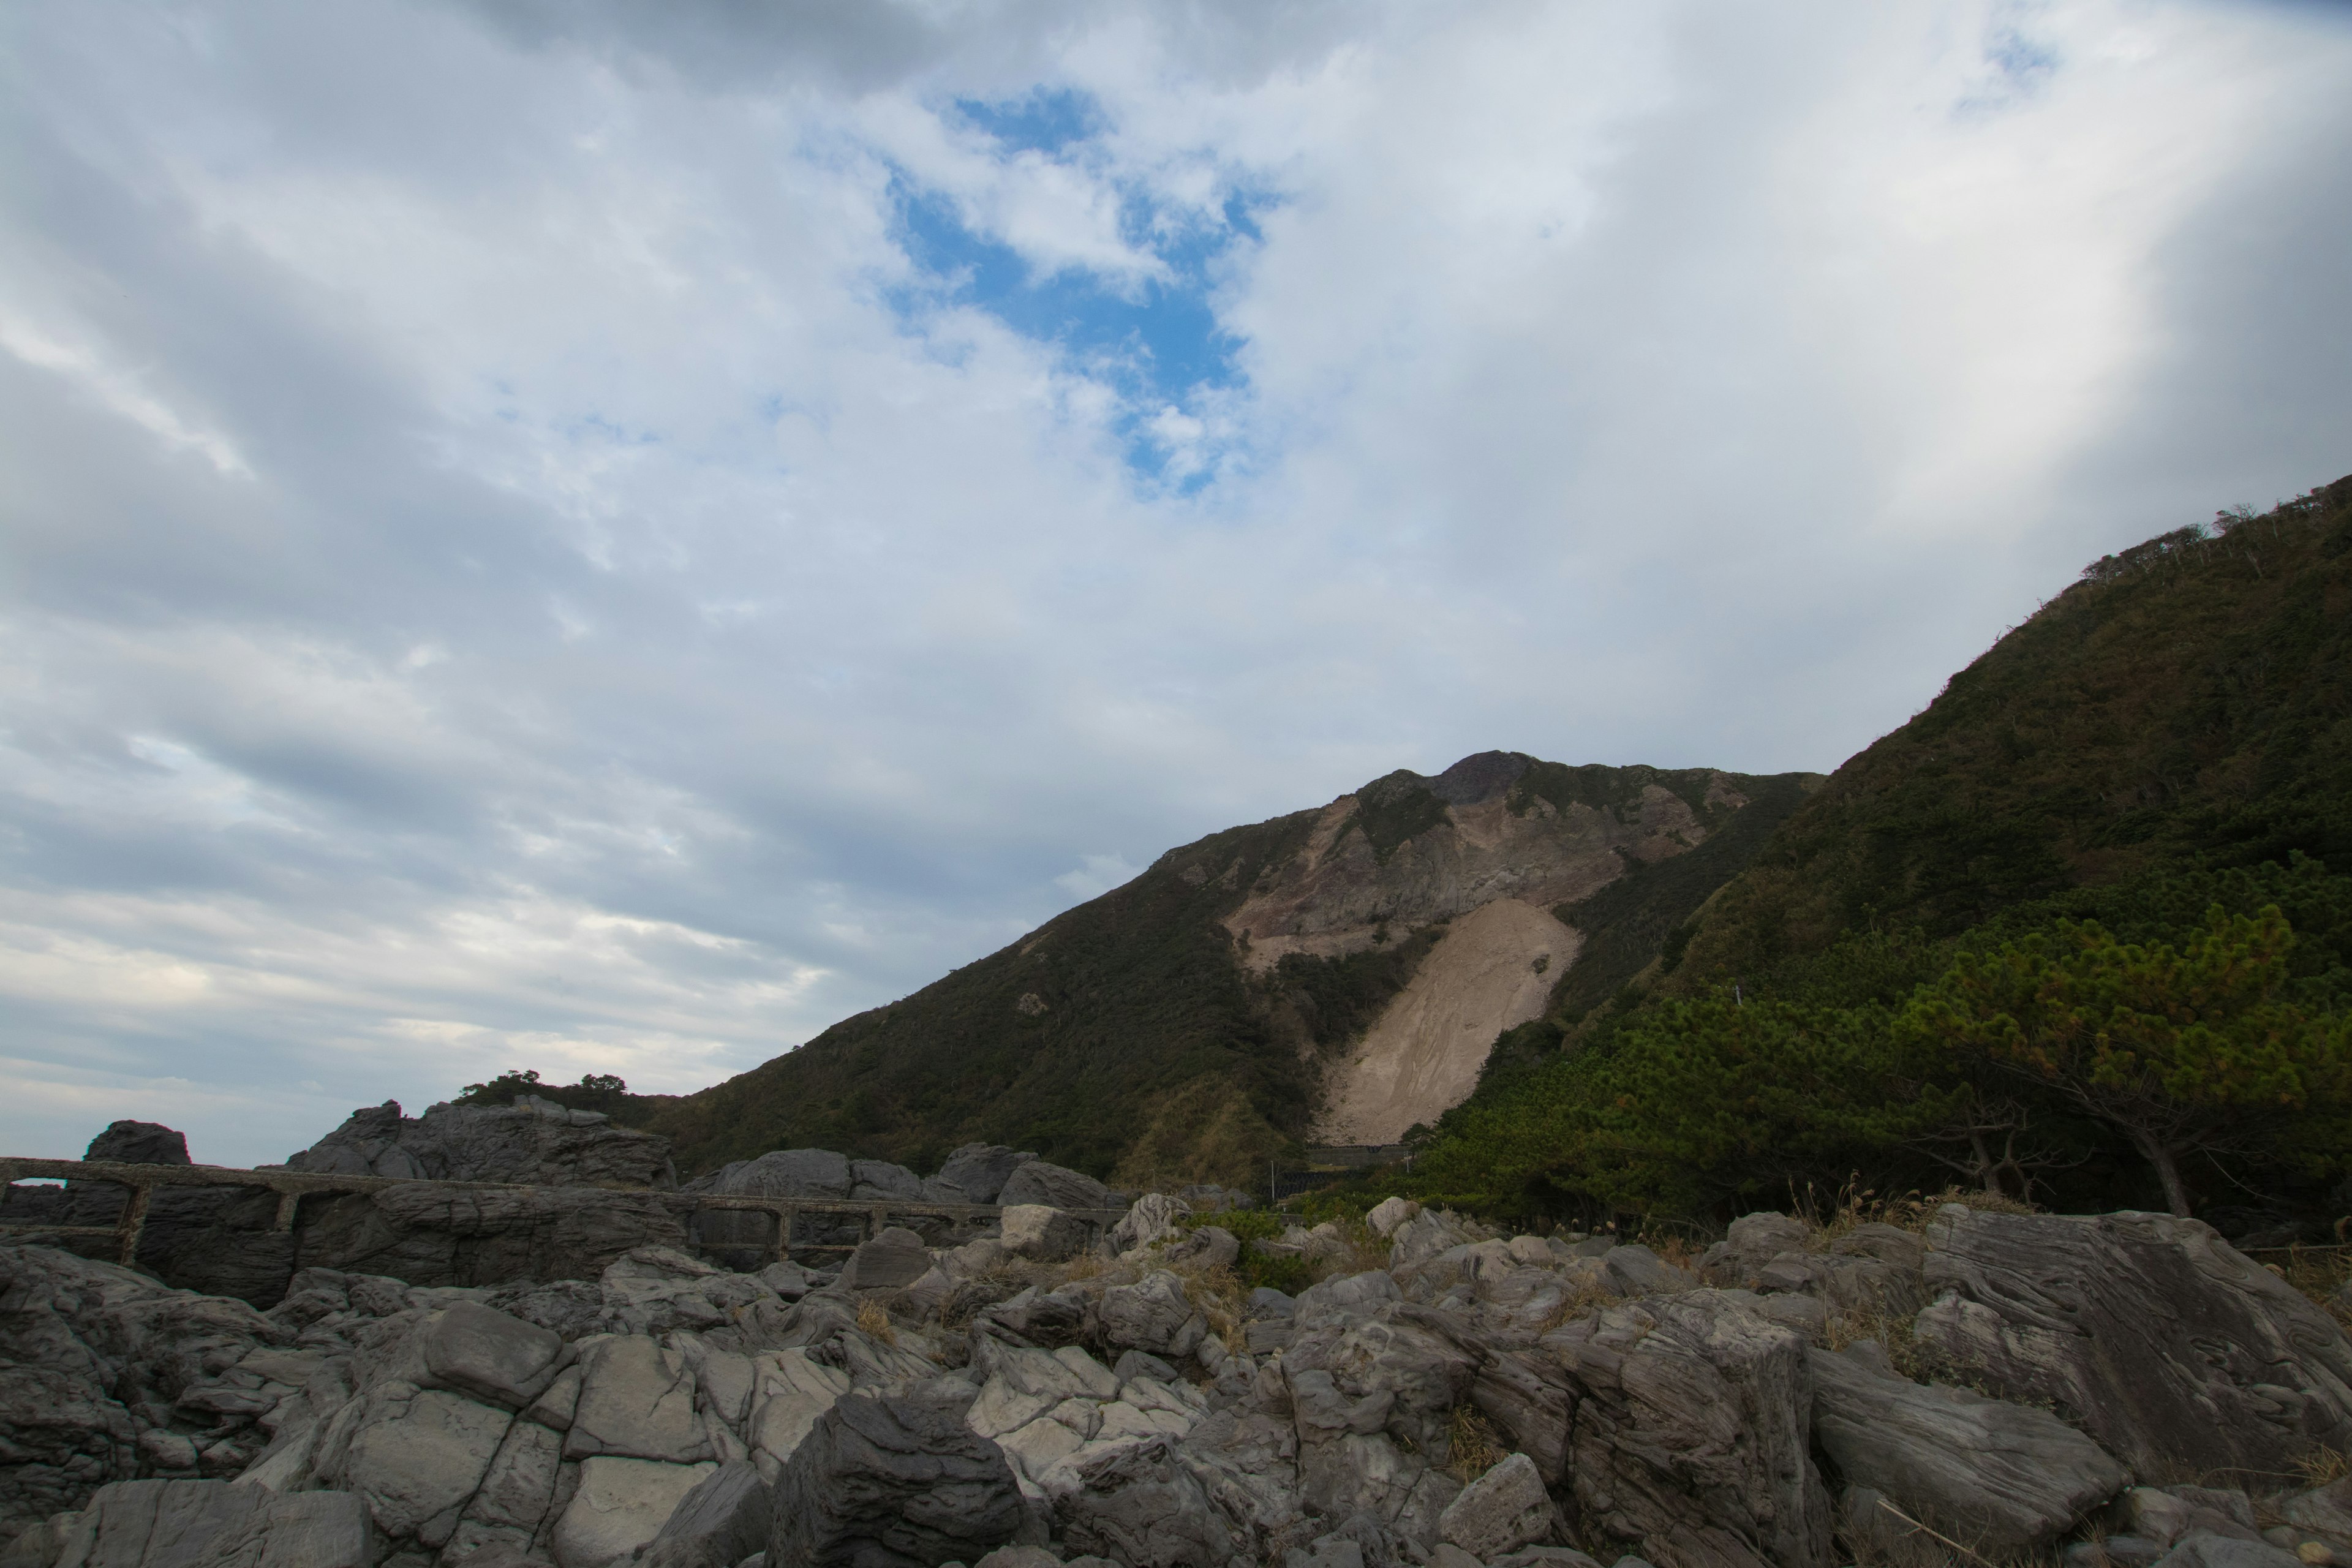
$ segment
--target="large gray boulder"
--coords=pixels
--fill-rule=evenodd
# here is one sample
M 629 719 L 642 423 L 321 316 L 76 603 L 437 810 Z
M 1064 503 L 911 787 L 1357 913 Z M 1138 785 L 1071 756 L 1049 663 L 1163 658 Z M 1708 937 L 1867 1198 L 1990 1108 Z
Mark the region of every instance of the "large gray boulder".
M 1059 1209 L 1123 1209 L 1123 1198 L 1101 1183 L 1076 1171 L 1033 1159 L 1018 1164 L 1000 1188 L 995 1201 L 1002 1205 L 1043 1205 Z
M 1912 1384 L 1862 1355 L 1812 1351 L 1814 1439 L 1846 1482 L 1880 1492 L 1915 1519 L 1967 1542 L 1987 1556 L 2002 1561 L 2040 1551 L 2122 1489 L 2128 1479 L 2123 1468 L 2097 1444 L 2041 1408 L 1992 1400 L 1961 1388 Z
M 768 1568 L 934 1568 L 950 1561 L 971 1563 L 1013 1537 L 1025 1515 L 1013 1473 L 996 1444 L 973 1433 L 964 1422 L 971 1396 L 922 1389 L 902 1395 L 856 1392 L 834 1404 L 796 1447 L 777 1484 L 772 1530 L 766 1555 Z
M 1003 1145 L 971 1143 L 952 1151 L 938 1173 L 926 1184 L 926 1189 L 940 1201 L 996 1204 L 1008 1179 L 1021 1165 L 1037 1160 L 1034 1152 L 1017 1152 Z
M 905 1166 L 876 1160 L 860 1159 L 850 1161 L 852 1184 L 849 1196 L 858 1200 L 891 1200 L 924 1201 L 926 1194 L 923 1181 Z
M 2126 1213 L 2087 1217 L 1994 1214 L 1947 1205 L 1928 1227 L 1924 1278 L 1937 1299 L 1915 1321 L 1917 1342 L 1969 1378 L 2011 1399 L 2053 1405 L 2136 1472 L 2154 1475 L 2179 1469 L 2281 1473 L 2319 1447 L 2352 1448 L 2352 1345 L 2326 1312 L 2231 1247 L 2206 1224 L 2165 1215 Z
M 572 1110 L 535 1099 L 508 1106 L 436 1104 L 421 1118 L 405 1118 L 396 1101 L 356 1111 L 343 1125 L 287 1162 L 290 1170 L 460 1182 L 675 1186 L 667 1138 L 613 1126 L 604 1113 Z
M 483 1481 L 513 1419 L 511 1413 L 443 1390 L 423 1389 L 404 1381 L 386 1381 L 370 1386 L 340 1409 L 319 1437 L 313 1472 L 319 1485 L 356 1494 L 365 1502 L 377 1531 L 390 1541 L 436 1550 L 447 1543 L 460 1522 L 462 1510 Z
M 1614 1307 L 1545 1338 L 1580 1387 L 1573 1436 L 1574 1490 L 1587 1523 L 1641 1543 L 1643 1558 L 1664 1568 L 1823 1568 L 1832 1562 L 1831 1500 L 1811 1458 L 1811 1384 L 1804 1341 L 1720 1292 L 1699 1290 Z
M 843 1268 L 839 1283 L 843 1289 L 857 1290 L 900 1289 L 913 1284 L 932 1268 L 931 1255 L 919 1234 L 896 1226 L 884 1228 L 877 1237 L 860 1245 Z
M 1135 1349 L 1176 1359 L 1190 1355 L 1207 1331 L 1206 1319 L 1191 1305 L 1179 1277 L 1170 1270 L 1156 1270 L 1133 1285 L 1112 1287 L 1105 1291 L 1098 1308 L 1098 1322 L 1104 1343 L 1113 1350 Z
M 559 1568 L 618 1568 L 637 1560 L 684 1501 L 716 1470 L 711 1463 L 679 1463 L 600 1455 L 587 1459 L 578 1468 L 577 1487 L 550 1534 L 550 1544 Z
M 645 1568 L 729 1568 L 767 1547 L 772 1521 L 771 1491 L 755 1464 L 739 1459 L 722 1466 L 701 1480 L 677 1506 L 644 1555 Z
M 816 1148 L 773 1151 L 751 1160 L 731 1163 L 708 1179 L 709 1191 L 720 1194 L 784 1198 L 847 1199 L 857 1184 L 849 1159 L 841 1153 Z M 698 1215 L 698 1238 L 708 1246 L 762 1250 L 772 1258 L 778 1220 L 766 1213 L 713 1209 Z M 856 1241 L 859 1221 L 854 1218 L 833 1220 L 809 1215 L 801 1218 L 791 1241 L 832 1243 L 842 1238 Z
M 1560 1520 L 1534 1462 L 1525 1454 L 1513 1454 L 1491 1468 L 1457 1495 L 1440 1516 L 1439 1526 L 1442 1540 L 1487 1563 L 1525 1547 L 1550 1542 L 1559 1528 Z
M 643 1336 L 619 1336 L 593 1343 L 582 1357 L 583 1384 L 566 1438 L 565 1450 L 568 1459 L 604 1454 L 687 1465 L 713 1458 L 708 1426 L 696 1407 L 696 1377 L 683 1355 Z

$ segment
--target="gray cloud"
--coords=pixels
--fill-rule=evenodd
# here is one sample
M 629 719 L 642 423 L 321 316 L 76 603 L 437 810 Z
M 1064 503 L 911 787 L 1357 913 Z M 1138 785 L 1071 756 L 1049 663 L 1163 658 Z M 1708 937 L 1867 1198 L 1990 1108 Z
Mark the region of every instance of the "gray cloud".
M 2352 30 L 2325 11 L 2134 5 L 1876 13 L 1344 7 L 220 5 L 36 5 L 18 18 L 1 105 L 14 160 L 0 256 L 0 989 L 12 1018 L 6 1146 L 66 1152 L 121 1114 L 188 1126 L 201 1159 L 278 1158 L 361 1101 L 429 1100 L 509 1065 L 692 1089 L 968 961 L 1185 838 L 1495 745 L 1571 760 L 1826 768 L 1924 703 L 1943 679 L 2101 550 L 2347 468 L 2341 255 Z M 1209 299 L 1244 379 L 1168 416 L 911 257 L 895 193 L 914 180 L 1083 306 L 1151 252 L 1122 214 L 1213 212 L 1242 189 L 1263 200 Z M 953 110 L 1036 86 L 1083 93 L 1101 121 L 1082 158 L 1007 155 Z M 1132 420 L 1195 421 L 1219 476 L 1187 495 L 1126 464 Z

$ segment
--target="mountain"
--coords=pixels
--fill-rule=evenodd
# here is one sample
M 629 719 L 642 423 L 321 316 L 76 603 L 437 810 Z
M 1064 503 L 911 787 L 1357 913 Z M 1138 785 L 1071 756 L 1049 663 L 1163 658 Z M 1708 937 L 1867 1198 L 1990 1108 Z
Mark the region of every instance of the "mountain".
M 1398 771 L 1318 808 L 1223 831 L 1169 852 L 1134 879 L 898 1002 L 843 1020 L 799 1048 L 698 1094 L 653 1101 L 642 1123 L 674 1139 L 682 1173 L 784 1146 L 820 1146 L 926 1168 L 971 1140 L 1014 1142 L 1056 1162 L 1121 1182 L 1218 1180 L 1254 1185 L 1266 1158 L 1312 1135 L 1335 1141 L 1385 1141 L 1436 1118 L 1474 1089 L 1494 1040 L 1580 988 L 1603 994 L 1655 957 L 1660 942 L 1746 860 L 1819 777 L 1557 764 L 1514 752 L 1485 752 L 1432 777 Z
M 1922 712 L 1841 766 L 1612 995 L 1567 997 L 1502 1043 L 1478 1091 L 1450 1112 L 1422 1165 L 1445 1191 L 1489 1208 L 1595 1202 L 1640 1209 L 1786 1200 L 1790 1185 L 1939 1184 L 1959 1127 L 1897 1113 L 1933 1090 L 1978 1108 L 1979 1139 L 2034 1152 L 2043 1187 L 2079 1206 L 2322 1203 L 2336 1089 L 2352 1026 L 2352 477 L 2258 516 L 2240 510 L 2103 558 L 1957 676 Z M 2030 1009 L 2135 993 L 2133 1029 L 2153 1039 L 2173 1026 L 2222 1031 L 2228 997 L 2147 981 L 2232 945 L 2264 973 L 2259 1001 L 2281 1021 L 2262 1046 L 2301 1053 L 2257 1099 L 2230 1100 L 2211 1053 L 2158 1094 L 2128 1055 L 2110 1060 L 2103 1086 L 2067 1081 L 2057 1044 L 1956 1055 L 1948 1047 L 1994 973 L 2045 974 L 2042 992 L 1989 1011 L 1974 1038 L 2026 1038 Z M 2284 1106 L 2305 1120 L 2254 1136 Z M 2144 1101 L 2137 1126 L 2116 1108 L 2131 1094 Z

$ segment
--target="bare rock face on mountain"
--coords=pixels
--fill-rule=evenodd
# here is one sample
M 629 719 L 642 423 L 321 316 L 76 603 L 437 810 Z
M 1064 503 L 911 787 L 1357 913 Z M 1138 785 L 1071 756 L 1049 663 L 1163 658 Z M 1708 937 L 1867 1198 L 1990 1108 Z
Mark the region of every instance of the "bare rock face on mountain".
M 471 1287 L 515 1281 L 594 1278 L 616 1259 L 640 1247 L 689 1247 L 685 1205 L 668 1193 L 573 1186 L 486 1192 L 423 1180 L 364 1194 L 313 1198 L 303 1204 L 299 1243 L 301 1264 L 360 1273 L 390 1275 L 420 1285 Z
M 2128 1212 L 2088 1217 L 1990 1214 L 1948 1205 L 1929 1226 L 1924 1279 L 1937 1299 L 1916 1320 L 1920 1345 L 2004 1397 L 2051 1404 L 2138 1473 L 2162 1476 L 2174 1468 L 2284 1472 L 2318 1447 L 2352 1448 L 2352 1347 L 2326 1313 L 2284 1281 L 2245 1258 L 2200 1221 Z
M 1613 806 L 1570 800 L 1565 809 L 1541 794 L 1517 787 L 1536 763 L 1517 752 L 1485 752 L 1467 757 L 1432 779 L 1400 771 L 1324 806 L 1306 845 L 1285 867 L 1258 881 L 1223 924 L 1238 937 L 1246 933 L 1248 963 L 1264 969 L 1289 952 L 1335 956 L 1370 947 L 1381 926 L 1413 927 L 1460 916 L 1498 899 L 1516 899 L 1539 910 L 1582 899 L 1622 874 L 1627 864 L 1664 859 L 1699 844 L 1708 830 L 1691 803 L 1661 782 L 1634 786 Z M 1746 800 L 1719 774 L 1700 803 L 1736 808 Z M 1564 774 L 1617 770 L 1559 770 Z
M 341 1127 L 287 1162 L 290 1170 L 463 1182 L 674 1187 L 667 1139 L 612 1126 L 604 1113 L 572 1110 L 528 1096 L 510 1106 L 435 1105 L 421 1118 L 405 1118 L 396 1101 L 357 1111 Z

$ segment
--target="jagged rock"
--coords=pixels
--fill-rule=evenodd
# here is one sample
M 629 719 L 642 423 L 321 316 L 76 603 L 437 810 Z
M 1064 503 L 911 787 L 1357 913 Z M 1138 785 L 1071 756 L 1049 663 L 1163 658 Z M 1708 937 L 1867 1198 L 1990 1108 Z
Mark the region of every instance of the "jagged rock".
M 1173 1238 L 1181 1232 L 1177 1221 L 1192 1212 L 1191 1205 L 1183 1200 L 1159 1193 L 1150 1193 L 1140 1197 L 1110 1229 L 1108 1238 L 1114 1251 L 1122 1256 L 1150 1247 L 1164 1238 Z
M 1421 1205 L 1399 1196 L 1390 1196 L 1374 1206 L 1365 1216 L 1367 1226 L 1377 1235 L 1385 1239 L 1392 1237 L 1398 1227 L 1420 1212 Z
M 461 1555 L 499 1540 L 528 1547 L 551 1508 L 562 1466 L 562 1436 L 550 1428 L 526 1419 L 513 1422 L 452 1535 L 446 1551 Z
M 753 1464 L 740 1460 L 723 1465 L 705 1478 L 682 1499 L 659 1531 L 642 1559 L 646 1568 L 728 1568 L 765 1549 L 772 1527 L 771 1489 Z
M 777 1489 L 767 1563 L 782 1568 L 855 1563 L 857 1568 L 929 1568 L 951 1561 L 971 1562 L 1012 1537 L 1026 1517 L 1016 1481 L 1001 1448 L 965 1426 L 966 1399 L 926 1393 L 889 1395 L 858 1393 L 844 1397 L 818 1421 L 785 1466 Z
M 843 1289 L 858 1290 L 904 1288 L 912 1284 L 931 1268 L 931 1257 L 920 1236 L 910 1230 L 896 1226 L 884 1228 L 876 1237 L 860 1245 L 843 1269 L 839 1282 Z
M 1865 1364 L 1865 1358 L 1814 1350 L 1809 1356 L 1814 1388 L 1814 1439 L 1847 1482 L 1880 1492 L 1914 1518 L 1965 1541 L 1988 1556 L 2003 1560 L 2041 1549 L 2122 1489 L 2128 1479 L 2121 1466 L 2095 1443 L 2042 1409 L 1992 1400 L 1959 1388 L 1918 1385 Z
M 708 1430 L 695 1408 L 695 1379 L 684 1358 L 645 1336 L 618 1336 L 592 1344 L 582 1356 L 583 1387 L 564 1446 L 567 1459 L 604 1454 L 688 1465 L 711 1457 Z
M 1383 1305 L 1402 1301 L 1403 1296 L 1393 1276 L 1386 1270 L 1370 1270 L 1352 1275 L 1331 1277 L 1300 1293 L 1294 1302 L 1291 1316 L 1294 1326 L 1304 1329 L 1325 1321 L 1367 1316 Z
M 1159 1258 L 1167 1265 L 1203 1269 L 1234 1266 L 1240 1257 L 1240 1242 L 1233 1233 L 1220 1226 L 1202 1226 L 1166 1245 L 1160 1250 Z
M 605 1268 L 600 1279 L 603 1325 L 627 1333 L 662 1335 L 679 1330 L 708 1331 L 736 1321 L 742 1309 L 781 1301 L 762 1277 L 728 1272 L 672 1247 L 643 1247 L 631 1249 Z
M 556 1185 L 593 1184 L 629 1186 L 676 1186 L 667 1138 L 612 1126 L 603 1113 L 574 1111 L 533 1099 L 510 1106 L 435 1105 L 420 1119 L 404 1118 L 396 1100 L 357 1111 L 341 1127 L 287 1162 L 289 1170 L 459 1182 L 513 1183 Z
M 1005 1252 L 1040 1261 L 1061 1261 L 1086 1248 L 1090 1228 L 1084 1220 L 1050 1206 L 1025 1204 L 1005 1207 L 1001 1214 L 1001 1246 Z
M 539 1399 L 567 1360 L 564 1343 L 557 1334 L 478 1303 L 462 1301 L 421 1318 L 401 1348 L 397 1370 L 388 1373 L 427 1387 L 441 1388 L 483 1403 L 518 1411 Z
M 1007 1181 L 1019 1167 L 1038 1159 L 1033 1152 L 1016 1152 L 1005 1146 L 976 1143 L 960 1146 L 950 1154 L 939 1172 L 926 1184 L 928 1191 L 941 1187 L 951 1188 L 956 1195 L 945 1201 L 962 1201 L 977 1204 L 998 1204 Z
M 2279 1503 L 2279 1512 L 2290 1524 L 2319 1534 L 2352 1552 L 2352 1476 L 2287 1497 Z
M 1644 1557 L 1667 1568 L 1814 1568 L 1831 1562 L 1831 1506 L 1810 1456 L 1811 1382 L 1804 1342 L 1718 1292 L 1701 1290 L 1613 1307 L 1545 1339 L 1580 1386 L 1573 1436 L 1574 1490 L 1588 1522 L 1642 1543 Z
M 1469 1399 L 1515 1447 L 1530 1459 L 1547 1487 L 1563 1486 L 1567 1478 L 1576 1393 L 1568 1376 L 1556 1363 L 1538 1352 L 1508 1350 L 1479 1342 L 1477 1369 L 1469 1388 Z M 1472 1347 L 1464 1338 L 1456 1338 L 1466 1351 Z
M 192 1163 L 184 1133 L 159 1124 L 125 1120 L 113 1121 L 91 1141 L 84 1156 L 89 1161 L 153 1164 L 187 1165 Z
M 1458 1327 L 1440 1315 L 1407 1304 L 1387 1306 L 1369 1319 L 1349 1327 L 1324 1353 L 1300 1345 L 1285 1363 L 1304 1369 L 1319 1363 L 1331 1375 L 1338 1389 L 1350 1399 L 1386 1397 L 1392 1403 L 1384 1426 L 1409 1437 L 1418 1450 L 1442 1452 L 1453 1409 L 1469 1397 L 1479 1366 L 1478 1357 L 1463 1348 L 1449 1331 Z
M 55 1568 L 369 1568 L 374 1555 L 366 1510 L 356 1497 L 331 1492 L 282 1497 L 257 1488 L 236 1487 L 218 1480 L 146 1479 L 117 1482 L 101 1489 L 64 1531 Z
M 581 1464 L 577 1488 L 549 1538 L 559 1568 L 611 1568 L 629 1562 L 654 1541 L 682 1501 L 718 1468 L 710 1463 L 682 1464 L 611 1456 L 594 1456 Z
M 994 1201 L 1004 1206 L 1042 1204 L 1058 1209 L 1122 1209 L 1123 1200 L 1103 1184 L 1080 1173 L 1033 1158 L 1019 1164 L 1003 1182 Z
M 2183 1537 L 2158 1564 L 2158 1568 L 2305 1568 L 2298 1556 L 2257 1539 L 2251 1540 L 2200 1530 Z
M 2318 1447 L 2352 1447 L 2352 1347 L 2330 1317 L 2275 1276 L 2248 1261 L 2203 1223 L 2160 1215 L 2126 1213 L 2089 1217 L 1990 1214 L 1948 1205 L 1929 1226 L 1924 1277 L 1937 1299 L 1916 1320 L 1919 1343 L 2009 1398 L 2053 1404 L 2134 1470 L 2161 1474 L 2166 1468 L 2280 1472 Z
M 1601 1260 L 1608 1287 L 1613 1293 L 1622 1297 L 1652 1296 L 1688 1289 L 1697 1282 L 1690 1273 L 1662 1259 L 1651 1248 L 1636 1244 L 1622 1244 L 1608 1250 Z
M 1180 1359 L 1190 1355 L 1206 1331 L 1206 1321 L 1186 1297 L 1181 1279 L 1165 1269 L 1152 1272 L 1134 1285 L 1113 1287 L 1105 1292 L 1098 1310 L 1103 1343 L 1113 1349 L 1136 1349 Z
M 1559 1527 L 1559 1518 L 1534 1462 L 1525 1454 L 1513 1454 L 1491 1468 L 1455 1497 L 1440 1516 L 1439 1531 L 1443 1540 L 1483 1560 L 1491 1560 L 1523 1548 L 1549 1542 Z
M 1706 1249 L 1700 1259 L 1699 1271 L 1704 1281 L 1712 1286 L 1753 1289 L 1756 1277 L 1774 1259 L 1785 1254 L 1803 1251 L 1810 1234 L 1806 1226 L 1795 1218 L 1777 1213 L 1761 1212 L 1737 1218 L 1728 1226 L 1725 1238 Z
M 1178 1460 L 1171 1441 L 1162 1438 L 1104 1456 L 1077 1468 L 1077 1489 L 1057 1501 L 1066 1538 L 1073 1545 L 1135 1568 L 1223 1568 L 1239 1545 L 1194 1474 Z

